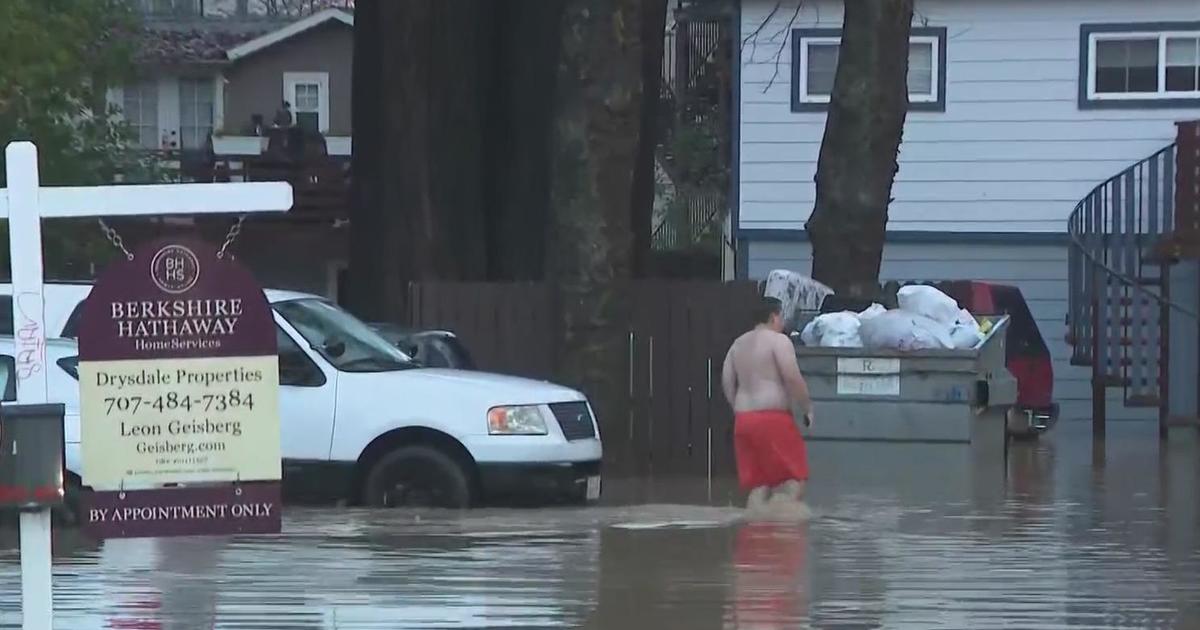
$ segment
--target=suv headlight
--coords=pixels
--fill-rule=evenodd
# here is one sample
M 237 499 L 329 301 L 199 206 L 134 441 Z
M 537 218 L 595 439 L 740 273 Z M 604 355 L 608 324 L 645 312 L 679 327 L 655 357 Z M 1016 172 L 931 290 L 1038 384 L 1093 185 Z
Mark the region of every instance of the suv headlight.
M 509 406 L 495 407 L 489 410 L 487 416 L 489 435 L 544 435 L 548 433 L 544 418 L 538 406 L 532 405 L 524 405 L 520 406 Z

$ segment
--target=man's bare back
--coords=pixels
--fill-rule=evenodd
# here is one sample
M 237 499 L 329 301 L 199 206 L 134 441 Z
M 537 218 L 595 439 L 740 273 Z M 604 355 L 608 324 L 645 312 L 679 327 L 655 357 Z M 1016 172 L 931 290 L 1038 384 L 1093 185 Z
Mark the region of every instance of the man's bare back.
M 762 410 L 791 410 L 793 401 L 802 405 L 805 411 L 811 413 L 811 403 L 805 383 L 798 366 L 792 341 L 785 334 L 760 326 L 739 336 L 731 346 L 724 363 L 722 382 L 723 389 L 735 412 Z
M 756 514 L 773 505 L 786 518 L 807 518 L 807 509 L 801 501 L 808 477 L 807 455 L 802 435 L 792 415 L 793 405 L 798 406 L 806 418 L 806 424 L 811 424 L 812 402 L 798 364 L 792 342 L 783 332 L 782 304 L 776 299 L 763 296 L 755 328 L 737 338 L 728 351 L 722 370 L 722 388 L 735 413 L 734 444 L 740 485 L 749 490 L 747 510 Z

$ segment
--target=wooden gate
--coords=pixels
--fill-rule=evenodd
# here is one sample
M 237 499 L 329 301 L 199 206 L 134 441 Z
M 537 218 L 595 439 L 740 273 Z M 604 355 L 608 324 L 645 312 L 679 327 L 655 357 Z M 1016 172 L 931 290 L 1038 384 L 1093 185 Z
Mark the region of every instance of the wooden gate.
M 754 282 L 718 283 L 647 280 L 632 283 L 628 290 L 632 314 L 627 329 L 627 369 L 620 377 L 629 385 L 622 401 L 597 401 L 602 408 L 625 410 L 614 417 L 601 415 L 599 422 L 604 443 L 606 472 L 621 475 L 646 476 L 724 476 L 734 474 L 732 443 L 733 415 L 720 389 L 720 373 L 725 353 L 733 339 L 752 325 L 752 312 L 759 293 Z M 550 284 L 424 283 L 411 287 L 411 326 L 452 330 L 459 336 L 483 370 L 558 381 L 558 333 L 561 320 L 557 305 L 557 290 Z

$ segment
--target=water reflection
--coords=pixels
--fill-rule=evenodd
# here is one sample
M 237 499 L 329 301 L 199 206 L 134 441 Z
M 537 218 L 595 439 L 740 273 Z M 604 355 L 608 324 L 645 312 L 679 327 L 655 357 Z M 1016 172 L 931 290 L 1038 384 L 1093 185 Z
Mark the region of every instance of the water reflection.
M 770 630 L 799 627 L 802 621 L 808 619 L 808 582 L 805 570 L 807 547 L 807 524 L 748 523 L 739 527 L 734 548 L 733 581 L 734 587 L 731 622 L 735 628 Z
M 815 477 L 809 498 L 815 517 L 806 524 L 747 523 L 733 506 L 733 481 L 659 480 L 654 485 L 609 483 L 608 506 L 588 509 L 490 510 L 460 514 L 289 508 L 280 536 L 111 541 L 99 545 L 70 530 L 55 534 L 56 627 L 62 628 L 534 628 L 939 628 L 1200 627 L 1200 448 L 1195 434 L 1181 433 L 1160 447 L 1152 425 L 1113 426 L 1104 445 L 1092 443 L 1087 424 L 1059 426 L 1050 440 L 1012 447 L 1006 466 L 983 465 L 955 446 L 813 443 L 810 454 Z M 0 628 L 19 628 L 19 568 L 14 532 L 0 530 Z

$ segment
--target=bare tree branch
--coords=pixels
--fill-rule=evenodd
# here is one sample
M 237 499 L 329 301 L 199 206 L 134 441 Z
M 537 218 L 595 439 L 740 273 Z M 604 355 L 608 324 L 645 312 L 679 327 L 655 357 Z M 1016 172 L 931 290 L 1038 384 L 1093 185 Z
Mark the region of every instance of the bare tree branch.
M 790 17 L 781 29 L 774 33 L 767 41 L 778 44 L 772 58 L 773 64 L 773 73 L 763 90 L 764 94 L 770 89 L 778 78 L 781 59 L 788 46 L 790 39 L 789 35 L 791 30 L 795 25 L 804 6 L 803 0 L 796 0 L 796 5 Z M 742 43 L 742 51 L 748 43 L 750 47 L 749 59 L 753 61 L 757 48 L 758 40 L 768 26 L 773 22 L 775 17 L 783 7 L 783 0 L 776 0 L 775 4 L 754 31 L 745 38 Z
M 795 9 L 788 22 L 772 39 L 783 37 L 775 53 L 773 61 L 774 68 L 771 78 L 763 89 L 764 94 L 771 88 L 778 77 L 779 71 L 780 60 L 789 43 L 790 39 L 788 35 L 795 24 L 798 18 L 803 5 L 803 1 L 798 1 Z
M 755 50 L 756 52 L 757 39 L 759 35 L 773 19 L 781 7 L 783 0 L 776 0 L 776 3 L 768 14 L 760 24 L 742 43 L 741 47 L 743 52 L 747 43 L 752 45 L 750 57 L 753 59 Z

